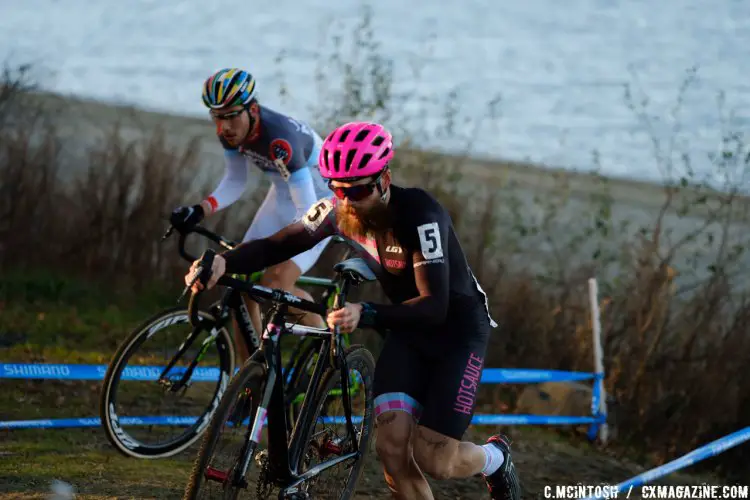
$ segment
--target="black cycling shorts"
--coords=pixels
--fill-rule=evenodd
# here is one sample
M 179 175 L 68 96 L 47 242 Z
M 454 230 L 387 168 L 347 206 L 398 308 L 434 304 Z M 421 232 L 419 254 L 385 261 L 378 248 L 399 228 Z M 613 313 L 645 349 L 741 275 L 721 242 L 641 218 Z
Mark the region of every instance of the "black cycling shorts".
M 386 411 L 403 411 L 411 414 L 420 425 L 457 440 L 461 440 L 472 419 L 491 328 L 485 309 L 478 309 L 476 314 L 469 314 L 469 319 L 451 331 L 441 332 L 433 336 L 411 332 L 395 331 L 389 332 L 377 361 L 374 377 L 374 402 L 376 418 Z

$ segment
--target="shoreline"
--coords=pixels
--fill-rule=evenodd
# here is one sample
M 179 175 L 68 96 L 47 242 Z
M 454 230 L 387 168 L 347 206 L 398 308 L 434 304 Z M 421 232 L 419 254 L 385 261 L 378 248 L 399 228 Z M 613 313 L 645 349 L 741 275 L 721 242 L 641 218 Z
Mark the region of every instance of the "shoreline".
M 610 194 L 615 202 L 655 209 L 660 208 L 666 185 L 644 180 L 615 177 L 588 172 L 517 161 L 477 157 L 455 153 L 438 152 L 405 146 L 398 149 L 403 158 L 421 154 L 431 156 L 448 163 L 461 164 L 461 175 L 483 183 L 514 182 L 520 187 L 546 191 L 557 189 L 559 177 L 567 180 L 572 195 L 579 197 L 594 194 L 603 180 L 612 188 Z M 210 155 L 220 169 L 224 164 L 213 155 L 220 155 L 221 151 L 210 121 L 193 116 L 159 112 L 128 105 L 112 104 L 96 100 L 46 92 L 34 92 L 33 99 L 44 105 L 55 105 L 65 116 L 64 128 L 70 127 L 72 120 L 80 124 L 87 122 L 95 127 L 97 132 L 102 133 L 101 123 L 111 125 L 119 119 L 125 126 L 124 135 L 129 136 L 138 129 L 165 127 L 168 140 L 175 139 L 172 129 L 177 128 L 181 137 L 196 137 L 200 142 L 201 155 Z M 738 196 L 737 200 L 750 208 L 750 196 Z M 711 198 L 725 194 L 715 190 L 702 191 Z M 683 190 L 678 187 L 677 196 L 682 192 L 690 192 L 692 188 Z M 84 131 L 85 136 L 94 130 Z

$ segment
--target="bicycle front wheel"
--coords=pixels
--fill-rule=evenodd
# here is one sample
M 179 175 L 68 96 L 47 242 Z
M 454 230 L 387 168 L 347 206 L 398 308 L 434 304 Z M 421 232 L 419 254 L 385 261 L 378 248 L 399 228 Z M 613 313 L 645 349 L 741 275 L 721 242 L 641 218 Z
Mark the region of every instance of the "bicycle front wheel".
M 317 360 L 317 354 L 320 348 L 321 340 L 312 338 L 305 338 L 300 343 L 289 363 L 285 375 L 285 390 L 288 432 L 291 434 L 293 428 L 296 421 L 310 381 L 311 375 Z
M 234 347 L 228 330 L 206 311 L 199 311 L 200 318 L 206 323 L 196 333 L 193 343 L 178 357 L 170 370 L 160 377 L 167 364 L 173 360 L 193 329 L 189 321 L 188 311 L 183 307 L 176 307 L 154 315 L 140 326 L 120 345 L 108 367 L 104 378 L 100 400 L 100 413 L 102 426 L 108 439 L 118 451 L 127 456 L 137 458 L 162 458 L 174 455 L 186 449 L 200 438 L 228 385 L 234 370 Z M 196 358 L 198 362 L 191 375 L 183 385 L 182 379 L 191 363 Z
M 248 360 L 231 382 L 205 434 L 183 497 L 187 500 L 206 498 L 236 499 L 243 489 L 257 490 L 258 497 L 265 498 L 265 494 L 261 490 L 267 487 L 262 475 L 265 471 L 264 464 L 254 467 L 252 461 L 244 479 L 248 483 L 243 487 L 232 485 L 234 474 L 241 463 L 243 448 L 247 442 L 248 434 L 254 422 L 266 380 L 266 373 L 264 365 L 256 361 Z
M 373 386 L 375 362 L 371 353 L 361 345 L 346 348 L 345 355 L 348 371 L 348 381 L 353 433 L 346 424 L 340 369 L 329 369 L 324 375 L 316 395 L 314 416 L 300 438 L 301 451 L 298 458 L 298 471 L 303 474 L 317 465 L 326 468 L 317 475 L 308 479 L 302 484 L 301 489 L 316 499 L 348 499 L 352 497 L 368 455 L 373 424 Z

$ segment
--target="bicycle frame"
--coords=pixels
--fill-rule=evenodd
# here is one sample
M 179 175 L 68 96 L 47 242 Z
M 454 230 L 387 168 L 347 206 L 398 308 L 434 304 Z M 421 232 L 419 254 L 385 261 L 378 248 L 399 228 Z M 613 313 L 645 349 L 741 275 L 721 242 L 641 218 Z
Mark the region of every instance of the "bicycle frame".
M 285 318 L 290 307 L 317 314 L 325 314 L 325 306 L 305 300 L 286 292 L 255 285 L 223 275 L 216 284 L 245 292 L 256 300 L 265 299 L 275 302 L 272 318 L 263 336 L 263 347 L 251 354 L 251 360 L 262 363 L 266 369 L 266 383 L 252 424 L 245 435 L 239 467 L 234 468 L 234 474 L 230 481 L 234 487 L 248 487 L 245 477 L 261 438 L 261 432 L 266 419 L 268 430 L 268 482 L 283 487 L 281 495 L 294 493 L 300 484 L 343 461 L 358 457 L 360 452 L 354 439 L 354 451 L 336 458 L 327 463 L 320 464 L 301 474 L 297 469 L 305 443 L 300 442 L 303 434 L 312 423 L 318 387 L 326 370 L 331 367 L 340 369 L 343 400 L 347 429 L 351 436 L 355 436 L 348 385 L 348 368 L 343 354 L 342 337 L 337 328 L 334 330 L 287 324 Z M 297 422 L 289 436 L 286 418 L 284 386 L 281 382 L 281 360 L 280 339 L 285 334 L 322 339 L 318 355 Z M 335 299 L 337 306 L 344 303 L 350 281 L 345 275 Z M 191 296 L 189 309 L 192 324 L 198 325 L 200 320 L 196 311 L 199 293 Z M 249 331 L 245 335 L 251 335 Z
M 224 293 L 218 305 L 210 311 L 216 318 L 218 322 L 217 327 L 221 328 L 227 324 L 230 311 L 234 313 L 244 342 L 250 354 L 260 348 L 260 340 L 251 322 L 249 311 L 238 290 L 231 288 Z M 206 326 L 201 322 L 193 323 L 193 329 L 181 346 L 160 374 L 158 380 L 172 392 L 177 392 L 188 383 L 197 365 L 202 359 L 215 340 L 216 332 L 205 339 L 195 357 L 190 363 L 180 380 L 176 382 L 166 379 L 167 375 L 177 362 L 188 350 L 192 346 L 200 332 Z M 190 232 L 180 233 L 178 244 L 178 251 L 181 257 L 191 263 L 198 259 L 185 250 L 185 240 L 189 234 L 194 233 L 201 235 L 227 249 L 233 249 L 238 243 L 221 236 L 197 224 Z M 328 308 L 332 307 L 335 295 L 341 291 L 337 282 L 332 279 L 308 276 L 301 276 L 296 283 L 300 285 L 311 285 L 325 288 L 324 299 Z M 257 283 L 264 272 L 259 271 L 252 274 L 249 278 L 251 282 Z M 168 237 L 174 231 L 171 226 L 163 238 Z M 347 348 L 349 344 L 348 334 L 344 340 Z

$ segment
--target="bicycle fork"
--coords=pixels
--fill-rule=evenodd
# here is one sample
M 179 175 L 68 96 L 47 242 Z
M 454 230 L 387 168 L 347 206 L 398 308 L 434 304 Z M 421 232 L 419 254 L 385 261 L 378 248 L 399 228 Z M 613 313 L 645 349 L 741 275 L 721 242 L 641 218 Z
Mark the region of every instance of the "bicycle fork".
M 202 360 L 209 348 L 215 341 L 219 331 L 219 325 L 215 325 L 210 331 L 209 336 L 202 342 L 198 352 L 187 368 L 180 380 L 176 382 L 172 382 L 166 378 L 169 372 L 192 345 L 198 336 L 199 332 L 205 329 L 205 325 L 202 321 L 200 324 L 193 328 L 191 332 L 159 376 L 158 381 L 172 392 L 176 392 L 185 386 L 190 379 L 198 363 Z
M 273 411 L 274 408 L 284 408 L 284 400 L 282 384 L 279 379 L 280 367 L 280 353 L 277 348 L 278 339 L 282 329 L 276 325 L 279 319 L 283 321 L 283 313 L 277 312 L 273 321 L 268 328 L 267 337 L 264 336 L 266 362 L 269 370 L 263 395 L 256 411 L 254 420 L 245 435 L 238 466 L 234 470 L 231 482 L 234 487 L 247 488 L 248 484 L 245 479 L 253 457 L 260 441 L 264 425 L 268 426 L 269 446 L 269 455 L 272 448 L 275 456 L 278 452 L 284 452 L 278 461 L 280 471 L 285 471 L 288 477 L 289 465 L 286 438 L 286 411 Z M 270 408 L 272 412 L 272 418 L 266 419 Z M 277 475 L 279 471 L 274 471 L 273 476 Z

